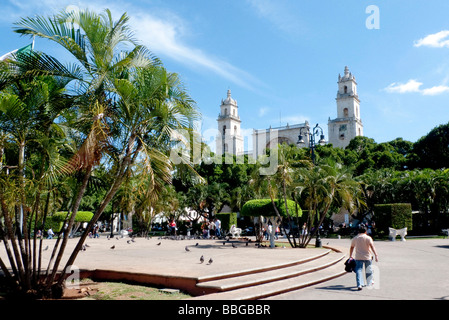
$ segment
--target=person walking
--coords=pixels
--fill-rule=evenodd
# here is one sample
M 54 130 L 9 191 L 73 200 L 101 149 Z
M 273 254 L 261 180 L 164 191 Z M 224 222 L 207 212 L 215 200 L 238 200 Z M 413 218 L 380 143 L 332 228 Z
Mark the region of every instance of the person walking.
M 355 270 L 356 276 L 356 281 L 358 290 L 362 290 L 362 287 L 365 286 L 365 281 L 363 273 L 363 267 L 365 267 L 365 271 L 366 281 L 369 286 L 373 285 L 373 269 L 372 265 L 373 259 L 373 255 L 376 262 L 378 262 L 378 257 L 377 252 L 374 245 L 373 240 L 367 233 L 367 229 L 365 225 L 361 224 L 358 231 L 358 235 L 352 239 L 351 244 L 349 255 L 352 259 L 355 248 L 355 254 L 354 258 L 356 262 Z

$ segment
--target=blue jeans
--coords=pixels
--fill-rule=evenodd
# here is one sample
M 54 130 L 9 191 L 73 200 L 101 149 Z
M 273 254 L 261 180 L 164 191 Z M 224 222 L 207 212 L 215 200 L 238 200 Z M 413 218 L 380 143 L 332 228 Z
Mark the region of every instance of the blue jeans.
M 372 285 L 373 281 L 373 275 L 372 260 L 356 260 L 356 264 L 355 268 L 357 287 L 361 287 L 365 285 L 365 278 L 363 272 L 363 267 L 365 267 L 365 271 L 366 281 L 368 285 Z

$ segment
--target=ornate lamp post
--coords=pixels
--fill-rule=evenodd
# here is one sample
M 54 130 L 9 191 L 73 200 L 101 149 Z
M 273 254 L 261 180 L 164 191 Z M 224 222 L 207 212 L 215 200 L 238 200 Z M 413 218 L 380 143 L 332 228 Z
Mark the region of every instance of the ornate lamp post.
M 304 138 L 304 135 L 308 135 L 309 139 L 309 148 L 311 149 L 312 155 L 312 160 L 314 166 L 315 164 L 315 151 L 314 151 L 316 146 L 315 139 L 315 135 L 316 137 L 320 136 L 320 140 L 318 141 L 319 145 L 325 145 L 326 143 L 324 134 L 322 129 L 317 123 L 316 125 L 311 131 L 308 126 L 300 129 L 300 133 L 298 137 L 298 141 L 297 143 L 298 145 L 305 144 Z M 322 247 L 321 238 L 320 240 L 319 223 L 319 218 L 317 214 L 317 233 L 315 247 Z

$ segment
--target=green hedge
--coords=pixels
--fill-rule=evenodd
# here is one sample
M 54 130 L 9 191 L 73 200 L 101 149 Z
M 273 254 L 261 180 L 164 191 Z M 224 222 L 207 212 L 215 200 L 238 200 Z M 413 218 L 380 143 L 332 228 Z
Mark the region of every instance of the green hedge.
M 221 222 L 221 229 L 224 230 L 230 230 L 230 228 L 232 225 L 236 225 L 237 227 L 237 213 L 217 213 L 216 216 Z
M 394 204 L 378 204 L 374 206 L 374 220 L 376 224 L 377 229 L 380 231 L 388 232 L 388 228 L 391 227 L 397 229 L 401 229 L 406 227 L 408 231 L 411 231 L 413 227 L 412 218 L 412 207 L 410 203 L 396 203 Z
M 61 231 L 63 226 L 63 222 L 65 221 L 67 215 L 67 211 L 63 211 L 61 212 L 57 212 L 47 219 L 46 227 L 45 225 L 46 230 L 51 226 L 54 232 L 59 232 Z M 92 219 L 93 215 L 93 212 L 85 211 L 78 211 L 75 217 L 75 223 L 78 222 L 82 223 L 83 222 L 88 222 Z
M 257 199 L 246 202 L 242 208 L 241 213 L 244 216 L 264 216 L 268 217 L 277 215 L 274 209 L 272 204 L 271 199 Z M 291 200 L 287 200 L 289 214 L 293 217 L 297 216 L 296 215 L 296 211 L 298 211 L 298 217 L 302 217 L 302 211 L 298 204 L 297 207 L 295 202 Z M 287 217 L 284 201 L 277 200 L 274 201 L 279 212 L 282 217 Z

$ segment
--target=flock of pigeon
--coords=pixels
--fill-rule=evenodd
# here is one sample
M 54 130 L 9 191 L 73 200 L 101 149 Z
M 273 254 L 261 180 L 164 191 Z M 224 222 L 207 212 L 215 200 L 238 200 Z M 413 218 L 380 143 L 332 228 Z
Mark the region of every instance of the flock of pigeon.
M 185 240 L 179 236 L 175 237 L 159 237 L 158 240 L 166 239 L 177 240 Z M 125 241 L 129 244 L 136 242 L 135 237 L 136 239 L 136 236 L 132 236 L 129 240 Z M 81 249 L 82 251 L 86 251 L 89 246 L 88 244 L 84 244 Z M 251 244 L 251 239 L 245 237 L 243 240 L 246 240 L 246 246 L 248 246 L 250 242 Z M 223 246 L 230 242 L 230 238 L 226 238 L 223 242 L 222 244 Z M 265 245 L 263 245 L 256 241 L 255 246 L 258 247 L 265 247 Z M 200 264 L 204 263 L 205 259 L 203 255 L 200 258 Z M 209 265 L 213 263 L 213 259 L 211 257 L 208 261 L 207 265 Z M 192 252 L 189 248 L 189 246 L 185 246 L 185 251 L 188 252 Z M 237 246 L 233 243 L 231 243 L 232 248 L 237 248 Z M 109 248 L 112 249 L 112 250 L 116 248 L 116 247 L 117 246 L 113 245 Z M 162 242 L 160 241 L 155 245 L 160 246 L 161 246 Z M 116 241 L 124 237 L 123 236 L 119 237 L 116 237 Z M 113 239 L 108 234 L 107 239 L 109 240 Z M 195 245 L 196 248 L 199 244 L 198 241 Z M 151 237 L 146 237 L 146 239 L 151 239 Z M 45 249 L 44 250 L 48 249 L 48 247 Z

